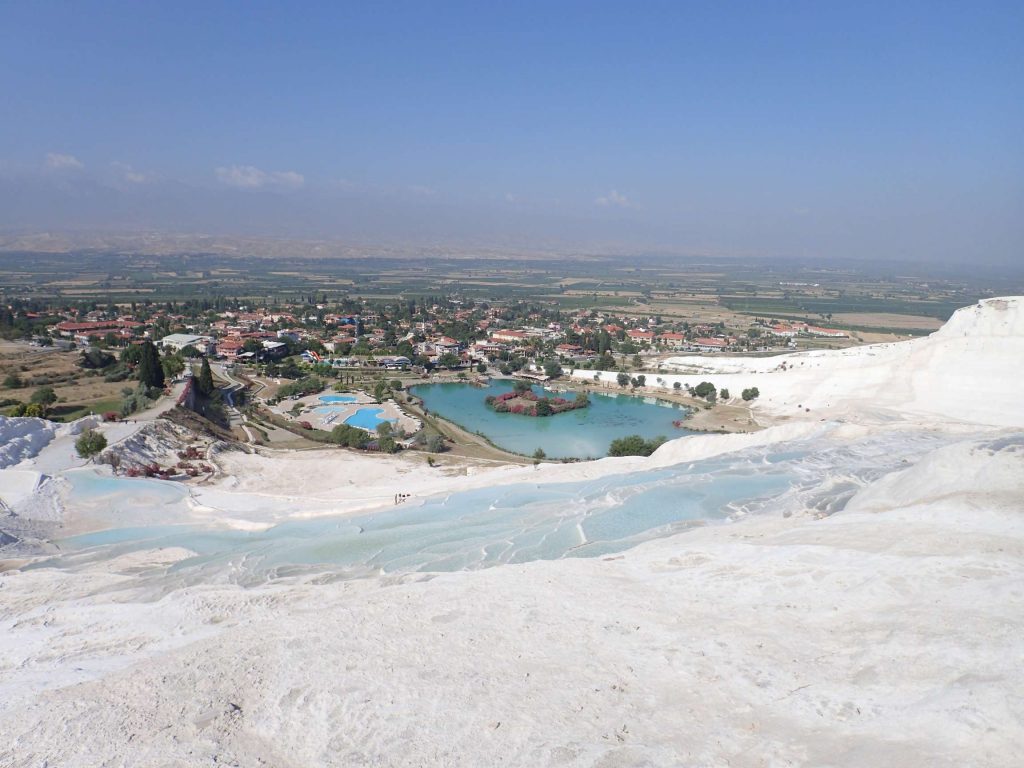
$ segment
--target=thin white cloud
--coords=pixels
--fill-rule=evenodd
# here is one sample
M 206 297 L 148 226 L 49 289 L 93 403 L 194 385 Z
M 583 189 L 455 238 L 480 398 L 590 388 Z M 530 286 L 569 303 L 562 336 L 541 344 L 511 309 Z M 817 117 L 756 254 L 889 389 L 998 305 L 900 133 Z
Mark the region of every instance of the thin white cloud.
M 70 154 L 56 153 L 51 152 L 46 154 L 44 164 L 46 169 L 54 171 L 69 170 L 80 170 L 84 168 L 84 164 L 74 156 Z
M 436 195 L 436 190 L 430 187 L 422 185 L 414 185 L 407 185 L 406 190 L 413 195 L 419 197 L 432 197 Z
M 115 161 L 110 164 L 117 175 L 119 180 L 131 184 L 141 184 L 148 181 L 146 174 L 139 172 L 126 163 Z
M 600 206 L 605 207 L 634 208 L 636 207 L 626 196 L 612 189 L 605 195 L 600 196 L 595 199 L 595 203 Z
M 218 180 L 224 185 L 240 189 L 255 189 L 269 187 L 296 189 L 304 185 L 305 180 L 303 175 L 293 171 L 285 171 L 267 172 L 250 165 L 217 167 L 215 173 Z

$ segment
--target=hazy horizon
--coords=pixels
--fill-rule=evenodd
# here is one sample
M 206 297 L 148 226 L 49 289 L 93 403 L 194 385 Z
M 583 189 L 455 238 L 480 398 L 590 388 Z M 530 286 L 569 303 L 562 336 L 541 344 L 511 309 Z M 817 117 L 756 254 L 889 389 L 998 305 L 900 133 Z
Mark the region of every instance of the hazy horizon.
M 626 10 L 609 4 L 423 5 L 213 8 L 191 2 L 172 6 L 106 3 L 9 5 L 0 11 L 0 84 L 8 98 L 8 118 L 0 126 L 0 232 L 156 232 L 377 243 L 479 245 L 735 256 L 1015 264 L 1024 244 L 1024 109 L 1020 102 L 1024 9 L 1009 2 L 960 7 L 933 3 L 863 4 L 844 9 L 813 4 L 650 4 Z

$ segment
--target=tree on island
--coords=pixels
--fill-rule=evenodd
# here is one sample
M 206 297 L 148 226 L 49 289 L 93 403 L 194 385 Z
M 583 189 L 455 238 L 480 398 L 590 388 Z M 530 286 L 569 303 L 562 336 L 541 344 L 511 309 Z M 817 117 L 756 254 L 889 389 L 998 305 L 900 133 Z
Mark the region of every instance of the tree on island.
M 528 392 L 532 391 L 532 387 L 530 383 L 526 381 L 520 380 L 516 380 L 513 385 L 513 391 L 518 394 L 524 394 Z
M 552 407 L 550 403 L 547 399 L 541 399 L 536 402 L 535 411 L 536 416 L 549 416 L 552 412 Z
M 137 372 L 137 379 L 148 388 L 162 389 L 165 382 L 164 372 L 157 349 L 151 340 L 146 340 L 140 347 L 140 354 Z

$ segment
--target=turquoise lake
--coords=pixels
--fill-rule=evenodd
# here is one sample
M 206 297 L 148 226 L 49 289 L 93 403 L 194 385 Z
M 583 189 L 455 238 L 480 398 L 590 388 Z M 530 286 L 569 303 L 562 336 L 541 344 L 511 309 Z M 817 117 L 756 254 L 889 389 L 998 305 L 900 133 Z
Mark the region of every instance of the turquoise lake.
M 539 447 L 551 458 L 598 458 L 606 456 L 611 440 L 634 434 L 650 439 L 661 436 L 671 439 L 694 433 L 673 425 L 674 421 L 684 418 L 689 411 L 684 406 L 626 394 L 618 395 L 590 394 L 591 407 L 547 417 L 533 417 L 492 411 L 485 403 L 486 396 L 502 394 L 512 389 L 512 381 L 496 380 L 484 388 L 461 383 L 415 385 L 410 391 L 422 399 L 429 411 L 449 420 L 472 432 L 482 433 L 498 447 L 529 456 Z M 558 396 L 535 386 L 534 391 L 539 395 Z M 562 394 L 569 400 L 576 395 L 572 392 Z

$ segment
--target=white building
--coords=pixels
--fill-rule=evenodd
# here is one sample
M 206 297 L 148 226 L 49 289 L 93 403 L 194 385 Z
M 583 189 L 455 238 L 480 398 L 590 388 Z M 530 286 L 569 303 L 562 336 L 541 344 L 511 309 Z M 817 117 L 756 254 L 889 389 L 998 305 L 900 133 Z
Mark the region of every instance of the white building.
M 170 334 L 155 342 L 159 347 L 176 351 L 180 351 L 187 347 L 192 347 L 204 354 L 209 354 L 213 341 L 212 337 L 186 334 Z

